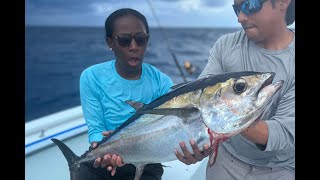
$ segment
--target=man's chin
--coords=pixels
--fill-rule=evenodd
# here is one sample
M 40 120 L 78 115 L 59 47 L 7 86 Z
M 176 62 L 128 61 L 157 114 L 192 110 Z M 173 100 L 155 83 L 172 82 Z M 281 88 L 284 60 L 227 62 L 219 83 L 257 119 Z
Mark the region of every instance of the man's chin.
M 260 40 L 258 39 L 261 39 L 261 37 L 260 37 L 258 32 L 256 28 L 248 28 L 250 29 L 245 29 L 245 33 L 248 39 L 255 42 Z

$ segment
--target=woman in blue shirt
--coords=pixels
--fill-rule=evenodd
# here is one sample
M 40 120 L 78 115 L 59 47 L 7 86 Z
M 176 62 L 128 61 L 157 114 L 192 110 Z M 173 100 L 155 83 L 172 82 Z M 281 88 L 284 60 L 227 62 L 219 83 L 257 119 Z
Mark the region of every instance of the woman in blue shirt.
M 114 52 L 115 59 L 102 63 L 91 66 L 83 71 L 80 78 L 80 94 L 82 109 L 88 128 L 88 132 L 89 142 L 93 148 L 96 147 L 96 143 L 102 140 L 104 134 L 106 136 L 113 131 L 128 119 L 136 111 L 124 101 L 129 100 L 136 101 L 147 104 L 162 95 L 168 92 L 173 83 L 170 78 L 151 65 L 142 62 L 146 49 L 149 36 L 149 28 L 146 19 L 142 14 L 135 10 L 126 8 L 127 9 L 120 9 L 114 12 L 106 19 L 105 23 L 106 39 L 109 49 Z M 121 157 L 114 155 L 108 155 L 96 159 L 94 166 L 90 165 L 84 166 L 80 171 L 80 176 L 86 179 L 119 179 L 123 180 L 128 179 L 133 179 L 135 172 L 135 167 L 130 164 L 123 164 Z M 160 163 L 147 165 L 142 175 L 141 180 L 160 180 L 163 173 L 163 169 Z M 93 174 L 89 168 L 96 168 Z

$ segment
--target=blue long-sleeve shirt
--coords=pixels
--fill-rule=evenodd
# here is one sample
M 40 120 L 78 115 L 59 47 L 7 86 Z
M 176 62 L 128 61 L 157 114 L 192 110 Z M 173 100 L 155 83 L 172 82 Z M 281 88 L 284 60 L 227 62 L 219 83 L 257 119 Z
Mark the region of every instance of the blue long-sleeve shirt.
M 106 131 L 114 130 L 127 120 L 131 116 L 135 113 L 135 109 L 129 105 L 124 101 L 131 100 L 140 102 L 147 104 L 162 95 L 168 92 L 173 84 L 172 80 L 166 75 L 151 65 L 144 63 L 142 65 L 142 73 L 140 79 L 136 80 L 127 80 L 121 77 L 116 71 L 115 64 L 115 60 L 110 61 L 94 65 L 84 70 L 80 77 L 80 98 L 84 117 L 88 127 L 88 131 L 89 143 L 101 141 L 103 137 L 101 132 Z

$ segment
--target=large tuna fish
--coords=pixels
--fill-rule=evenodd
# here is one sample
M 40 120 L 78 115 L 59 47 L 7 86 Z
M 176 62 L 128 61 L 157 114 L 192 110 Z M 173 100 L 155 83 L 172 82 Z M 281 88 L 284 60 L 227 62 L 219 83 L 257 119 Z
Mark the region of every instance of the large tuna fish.
M 135 180 L 139 179 L 143 171 L 144 165 L 151 163 L 158 163 L 177 160 L 173 150 L 179 149 L 179 142 L 183 141 L 187 142 L 191 139 L 195 140 L 201 150 L 205 143 L 209 143 L 212 150 L 209 160 L 211 165 L 215 162 L 218 146 L 222 141 L 240 132 L 254 122 L 260 116 L 266 108 L 268 103 L 283 84 L 283 80 L 271 84 L 274 77 L 274 73 L 249 72 L 234 72 L 211 76 L 181 85 L 177 87 L 167 94 L 160 97 L 149 104 L 145 105 L 138 102 L 126 101 L 138 111 L 115 131 L 111 135 L 104 139 L 99 143 L 97 148 L 88 150 L 80 157 L 76 156 L 67 146 L 58 140 L 52 139 L 63 153 L 68 162 L 70 169 L 71 180 L 78 180 L 77 176 L 78 170 L 82 163 L 88 162 L 92 163 L 98 157 L 102 157 L 108 153 L 112 154 L 115 153 L 121 155 L 124 163 L 132 163 L 136 168 Z M 186 143 L 189 151 L 193 152 L 190 145 Z

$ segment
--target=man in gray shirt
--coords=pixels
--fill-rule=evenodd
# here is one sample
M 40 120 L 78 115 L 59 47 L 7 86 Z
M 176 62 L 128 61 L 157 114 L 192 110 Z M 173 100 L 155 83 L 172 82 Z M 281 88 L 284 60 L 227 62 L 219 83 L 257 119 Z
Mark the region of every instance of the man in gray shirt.
M 207 180 L 236 179 L 276 179 L 287 180 L 295 179 L 295 35 L 287 26 L 291 24 L 295 21 L 295 0 L 234 0 L 233 7 L 238 18 L 238 22 L 242 24 L 243 30 L 233 33 L 225 35 L 218 39 L 210 51 L 210 55 L 207 64 L 199 78 L 205 77 L 210 74 L 217 74 L 226 72 L 245 71 L 275 72 L 276 75 L 273 81 L 284 80 L 284 84 L 281 90 L 274 98 L 268 109 L 263 115 L 258 123 L 249 127 L 239 134 L 229 139 L 221 144 L 216 162 L 212 167 L 208 166 L 206 175 Z M 183 154 L 179 152 L 177 154 L 178 159 L 186 164 L 192 164 L 200 161 L 210 153 L 209 145 L 205 145 L 203 152 L 200 152 L 196 144 L 191 140 L 191 145 L 193 148 L 194 153 L 189 153 L 185 146 L 184 142 L 180 143 Z

